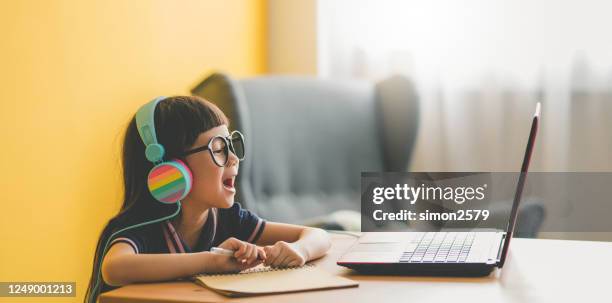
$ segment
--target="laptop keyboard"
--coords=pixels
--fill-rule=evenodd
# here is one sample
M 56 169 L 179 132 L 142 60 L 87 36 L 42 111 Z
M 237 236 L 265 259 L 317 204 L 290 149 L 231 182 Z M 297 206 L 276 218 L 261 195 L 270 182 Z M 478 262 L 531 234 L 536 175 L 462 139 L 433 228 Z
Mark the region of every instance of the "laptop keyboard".
M 410 240 L 400 259 L 401 263 L 441 263 L 450 262 L 455 263 L 465 262 L 468 256 L 475 237 L 475 232 L 427 232 Z

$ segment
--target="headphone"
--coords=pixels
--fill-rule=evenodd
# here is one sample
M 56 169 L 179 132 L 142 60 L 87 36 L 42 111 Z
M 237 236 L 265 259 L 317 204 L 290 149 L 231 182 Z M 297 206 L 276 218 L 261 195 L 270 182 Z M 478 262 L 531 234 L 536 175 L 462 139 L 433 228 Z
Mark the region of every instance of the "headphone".
M 103 248 L 101 257 L 98 261 L 94 287 L 92 289 L 90 293 L 89 302 L 95 303 L 97 299 L 95 295 L 100 282 L 101 264 L 106 253 L 110 242 L 115 236 L 125 231 L 139 227 L 164 221 L 172 218 L 179 214 L 181 207 L 181 200 L 191 191 L 193 180 L 191 171 L 185 163 L 178 159 L 172 159 L 168 161 L 162 161 L 165 154 L 165 149 L 162 145 L 158 143 L 155 130 L 154 115 L 157 104 L 167 97 L 158 97 L 140 107 L 136 114 L 136 125 L 140 136 L 145 146 L 145 158 L 156 165 L 148 172 L 147 182 L 148 188 L 151 194 L 156 200 L 165 204 L 177 204 L 177 209 L 173 214 L 160 218 L 125 227 L 117 231 L 110 235 Z
M 165 99 L 165 97 L 157 97 L 140 108 L 136 115 L 136 122 L 138 131 L 142 140 L 146 147 L 145 152 L 146 159 L 155 164 L 155 166 L 149 172 L 147 180 L 148 188 L 153 197 L 160 202 L 167 204 L 175 203 L 183 199 L 191 190 L 193 180 L 191 171 L 184 162 L 178 159 L 174 159 L 167 161 L 162 161 L 166 151 L 163 146 L 158 143 L 155 132 L 154 117 L 155 108 L 159 102 Z

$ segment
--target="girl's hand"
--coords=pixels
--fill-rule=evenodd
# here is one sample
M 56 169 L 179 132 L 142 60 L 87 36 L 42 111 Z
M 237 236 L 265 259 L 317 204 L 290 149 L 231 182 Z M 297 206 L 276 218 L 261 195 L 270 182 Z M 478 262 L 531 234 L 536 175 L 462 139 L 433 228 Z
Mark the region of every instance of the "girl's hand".
M 212 262 L 210 263 L 215 264 L 205 271 L 208 273 L 236 273 L 247 269 L 256 266 L 262 262 L 262 261 L 250 264 L 241 262 L 236 259 L 232 256 L 210 253 L 209 254 L 211 259 L 207 259 L 207 262 Z
M 266 254 L 262 248 L 250 243 L 231 237 L 219 245 L 219 247 L 230 250 L 235 251 L 233 260 L 239 263 L 248 265 L 247 268 L 255 266 L 261 263 L 266 258 Z
M 265 254 L 267 256 L 265 260 L 264 265 L 274 267 L 293 267 L 300 266 L 304 265 L 307 260 L 307 256 L 305 256 L 305 253 L 301 252 L 298 246 L 294 243 L 289 243 L 282 241 L 278 241 L 273 245 L 264 247 Z

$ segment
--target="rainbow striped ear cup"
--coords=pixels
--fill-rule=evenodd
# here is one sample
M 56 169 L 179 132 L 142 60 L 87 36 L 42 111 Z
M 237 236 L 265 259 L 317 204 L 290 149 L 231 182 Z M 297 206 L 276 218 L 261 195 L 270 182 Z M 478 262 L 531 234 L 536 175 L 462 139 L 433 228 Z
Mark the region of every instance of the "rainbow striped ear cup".
M 157 140 L 155 129 L 155 121 L 154 119 L 155 109 L 158 103 L 165 99 L 165 97 L 157 97 L 141 107 L 137 112 L 135 117 L 136 121 L 136 125 L 140 136 L 145 146 L 145 158 L 156 165 L 149 172 L 147 180 L 148 188 L 153 197 L 160 202 L 169 204 L 178 202 L 184 198 L 190 191 L 192 186 L 192 174 L 189 168 L 183 161 L 176 159 L 168 161 L 164 161 L 165 149 Z
M 192 185 L 192 174 L 189 168 L 180 160 L 176 159 L 171 161 L 161 163 L 155 166 L 148 174 L 148 187 L 153 197 L 160 202 L 169 204 L 177 202 L 181 200 L 190 192 Z

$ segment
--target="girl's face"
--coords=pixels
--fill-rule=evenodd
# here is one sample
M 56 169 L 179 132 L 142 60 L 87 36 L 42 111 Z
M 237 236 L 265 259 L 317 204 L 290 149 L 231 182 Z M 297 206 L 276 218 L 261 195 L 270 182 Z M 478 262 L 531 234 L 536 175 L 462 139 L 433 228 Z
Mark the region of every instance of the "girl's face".
M 185 160 L 193 175 L 193 183 L 191 191 L 184 200 L 206 207 L 227 208 L 231 207 L 234 203 L 235 191 L 235 179 L 238 173 L 239 165 L 239 160 L 235 154 L 230 151 L 228 156 L 228 160 L 224 167 L 219 167 L 212 159 L 211 154 L 207 149 L 187 156 Z M 212 137 L 219 136 L 228 137 L 230 134 L 227 125 L 221 125 L 200 134 L 194 144 L 190 149 L 208 145 Z M 213 146 L 213 152 L 220 147 Z

